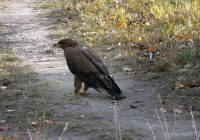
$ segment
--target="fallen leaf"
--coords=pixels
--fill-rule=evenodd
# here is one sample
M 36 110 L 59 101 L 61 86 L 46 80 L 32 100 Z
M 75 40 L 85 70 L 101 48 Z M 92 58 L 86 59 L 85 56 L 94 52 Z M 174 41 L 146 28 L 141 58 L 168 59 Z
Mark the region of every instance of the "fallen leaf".
M 130 72 L 126 72 L 126 74 L 131 75 L 135 75 L 137 73 L 134 71 Z
M 133 72 L 134 70 L 132 68 L 124 67 L 123 70 L 125 72 Z
M 188 81 L 185 83 L 185 87 L 186 86 L 190 88 L 200 87 L 200 81 Z
M 43 123 L 48 125 L 49 124 L 53 124 L 53 122 L 54 121 L 45 119 L 44 121 L 45 122 Z
M 174 114 L 181 114 L 182 112 L 182 110 L 178 109 L 173 109 Z
M 186 86 L 182 83 L 176 83 L 175 86 L 175 90 L 184 88 Z
M 124 66 L 123 71 L 127 73 L 125 74 L 132 75 L 136 74 L 136 71 L 131 68 L 125 67 Z
M 125 27 L 125 25 L 123 24 L 116 24 L 116 28 L 117 28 L 121 29 Z
M 138 106 L 131 104 L 130 107 L 133 108 L 138 108 Z
M 178 34 L 175 38 L 176 41 L 180 43 L 181 42 L 186 42 L 188 39 L 188 35 L 184 34 L 180 34 L 179 36 Z
M 34 121 L 33 121 L 29 123 L 33 126 L 36 126 L 38 123 Z
M 146 50 L 147 53 L 151 53 L 155 52 L 155 48 L 152 47 L 148 47 Z
M 5 126 L 0 126 L 0 131 L 6 131 L 10 128 L 9 127 Z

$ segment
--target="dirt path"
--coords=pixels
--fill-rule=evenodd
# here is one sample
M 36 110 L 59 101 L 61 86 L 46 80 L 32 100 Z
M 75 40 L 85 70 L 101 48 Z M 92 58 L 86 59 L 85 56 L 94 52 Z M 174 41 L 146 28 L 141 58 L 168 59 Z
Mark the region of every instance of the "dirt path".
M 61 136 L 61 133 L 66 122 L 69 122 L 69 127 L 63 137 L 64 140 L 116 140 L 116 134 L 114 114 L 114 106 L 113 101 L 109 99 L 107 94 L 104 93 L 100 94 L 90 88 L 91 96 L 76 98 L 69 96 L 73 91 L 73 76 L 66 67 L 66 63 L 64 59 L 61 51 L 53 52 L 50 46 L 58 40 L 50 38 L 49 37 L 51 30 L 51 25 L 48 19 L 42 16 L 42 13 L 32 8 L 35 6 L 34 0 L 9 0 L 7 3 L 8 8 L 0 13 L 0 23 L 11 29 L 11 33 L 1 34 L 0 37 L 0 42 L 6 44 L 23 59 L 25 63 L 29 65 L 34 71 L 38 73 L 41 80 L 49 82 L 51 87 L 48 92 L 49 100 L 48 106 L 51 111 L 51 118 L 54 119 L 54 125 L 50 127 L 44 132 L 45 136 L 43 139 L 50 139 L 54 140 Z M 121 73 L 113 73 L 111 72 L 127 98 L 117 103 L 118 117 L 119 124 L 120 124 L 123 137 L 123 140 L 152 140 L 153 136 L 147 124 L 147 120 L 151 125 L 155 134 L 156 139 L 162 140 L 164 137 L 161 127 L 155 112 L 155 108 L 159 109 L 160 107 L 157 95 L 160 83 L 160 81 L 158 80 L 140 76 L 128 76 Z M 171 139 L 178 140 L 190 140 L 195 139 L 195 135 L 192 126 L 191 120 L 184 120 L 179 118 L 175 125 L 173 116 L 168 110 L 167 121 Z M 129 107 L 133 104 L 133 108 Z M 149 77 L 152 77 L 150 73 Z

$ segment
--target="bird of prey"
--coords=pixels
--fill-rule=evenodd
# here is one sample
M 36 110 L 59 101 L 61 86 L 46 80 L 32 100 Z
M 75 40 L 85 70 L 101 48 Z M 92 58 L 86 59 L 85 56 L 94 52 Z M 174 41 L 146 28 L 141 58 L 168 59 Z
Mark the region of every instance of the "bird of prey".
M 120 89 L 111 76 L 110 76 L 107 68 L 100 58 L 87 47 L 83 46 L 80 46 L 76 41 L 69 38 L 67 38 L 60 40 L 56 45 L 55 43 L 54 47 L 58 47 L 63 49 L 64 51 L 64 55 L 66 59 L 69 70 L 74 74 L 74 80 L 75 94 L 79 94 L 81 92 L 79 92 L 82 86 L 82 81 L 84 84 L 84 93 L 88 94 L 87 93 L 88 88 L 93 88 L 100 92 L 103 90 L 106 90 L 108 94 L 109 94 L 117 100 L 125 98 L 122 94 Z

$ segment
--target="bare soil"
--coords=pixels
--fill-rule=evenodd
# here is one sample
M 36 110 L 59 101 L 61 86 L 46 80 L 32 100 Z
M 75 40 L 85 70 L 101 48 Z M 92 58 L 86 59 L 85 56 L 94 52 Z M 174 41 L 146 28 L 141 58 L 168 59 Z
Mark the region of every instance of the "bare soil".
M 38 73 L 38 77 L 40 82 L 48 83 L 48 88 L 42 91 L 43 92 L 40 98 L 44 99 L 45 105 L 28 102 L 22 106 L 28 106 L 35 110 L 39 106 L 41 112 L 45 112 L 45 117 L 49 120 L 53 120 L 53 124 L 48 124 L 44 127 L 37 126 L 29 128 L 27 118 L 17 123 L 16 118 L 10 118 L 7 121 L 8 125 L 16 128 L 19 126 L 25 128 L 19 129 L 13 129 L 6 132 L 0 130 L 0 138 L 3 136 L 7 137 L 16 135 L 18 140 L 27 139 L 31 139 L 28 130 L 30 129 L 32 136 L 36 137 L 33 139 L 47 139 L 52 140 L 59 139 L 67 121 L 69 124 L 67 129 L 63 135 L 63 140 L 117 140 L 116 135 L 116 120 L 120 126 L 123 140 L 150 140 L 154 139 L 147 122 L 151 125 L 156 139 L 160 140 L 165 139 L 163 132 L 155 111 L 156 108 L 160 115 L 160 108 L 162 107 L 159 102 L 158 93 L 163 80 L 153 73 L 149 73 L 145 75 L 127 75 L 122 72 L 116 72 L 114 66 L 109 65 L 109 69 L 122 90 L 124 95 L 128 98 L 121 101 L 118 101 L 116 106 L 106 93 L 99 93 L 92 89 L 88 90 L 91 94 L 86 97 L 74 97 L 70 96 L 73 92 L 73 77 L 66 65 L 66 63 L 61 50 L 53 50 L 52 47 L 59 39 L 57 39 L 50 37 L 50 33 L 53 29 L 51 24 L 53 20 L 43 16 L 43 11 L 35 10 L 34 8 L 39 1 L 29 0 L 9 0 L 5 2 L 8 7 L 0 12 L 0 24 L 10 29 L 10 32 L 4 34 L 0 34 L 0 42 L 6 45 L 14 51 L 23 61 L 26 66 L 31 68 L 34 72 Z M 166 118 L 171 140 L 190 140 L 195 139 L 195 134 L 192 122 L 191 117 L 186 118 L 181 115 L 175 119 L 171 110 L 166 109 Z M 32 96 L 28 96 L 28 98 L 22 98 L 19 100 L 31 100 Z M 15 107 L 15 100 L 11 100 L 13 107 Z M 0 117 L 3 117 L 2 113 L 6 113 L 2 108 Z M 25 116 L 31 112 L 23 111 Z M 195 123 L 200 127 L 200 122 L 198 121 Z M 0 120 L 7 119 L 7 118 L 0 118 Z M 115 110 L 115 109 L 117 107 L 117 114 Z M 115 121 L 115 114 L 117 118 Z

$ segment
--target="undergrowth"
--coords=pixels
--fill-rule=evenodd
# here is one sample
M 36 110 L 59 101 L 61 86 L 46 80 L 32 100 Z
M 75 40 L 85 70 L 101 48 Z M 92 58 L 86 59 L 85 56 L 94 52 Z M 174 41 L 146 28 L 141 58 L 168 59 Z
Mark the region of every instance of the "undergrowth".
M 44 83 L 38 81 L 36 73 L 22 64 L 24 63 L 7 47 L 3 45 L 0 45 L 0 111 L 0 115 L 1 121 L 5 122 L 0 124 L 1 129 L 0 139 L 4 140 L 5 139 L 22 139 L 27 136 L 27 132 L 26 128 L 28 127 L 32 133 L 33 130 L 31 124 L 34 122 L 39 120 L 42 121 L 46 120 L 51 115 L 51 111 L 47 107 L 50 97 L 47 93 L 49 88 L 48 84 L 44 82 Z M 46 125 L 42 124 L 39 128 L 47 127 Z M 20 131 L 14 132 L 20 127 Z M 22 136 L 21 132 L 24 132 Z M 48 100 L 46 100 L 47 98 L 48 96 Z
M 196 59 L 196 52 L 190 51 L 192 47 L 199 50 L 200 32 L 198 31 L 200 28 L 200 21 L 199 16 L 200 2 L 196 0 L 191 1 L 187 0 L 182 1 L 178 0 L 172 0 L 168 1 L 162 0 L 149 0 L 151 1 L 143 0 L 113 0 L 81 1 L 73 0 L 69 1 L 57 0 L 40 3 L 39 7 L 45 9 L 51 9 L 49 16 L 56 18 L 55 25 L 56 30 L 54 36 L 59 38 L 70 37 L 80 41 L 86 42 L 90 46 L 106 49 L 113 47 L 118 51 L 111 51 L 111 53 L 121 53 L 124 59 L 125 60 L 134 58 L 136 60 L 142 60 L 146 61 L 146 59 L 139 59 L 143 57 L 143 52 L 150 48 L 151 51 L 155 51 L 156 55 L 155 61 L 166 61 L 173 63 L 184 64 Z M 177 57 L 171 57 L 172 53 Z

